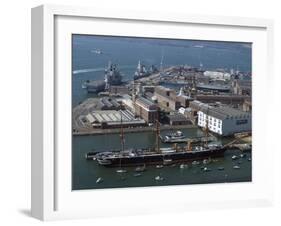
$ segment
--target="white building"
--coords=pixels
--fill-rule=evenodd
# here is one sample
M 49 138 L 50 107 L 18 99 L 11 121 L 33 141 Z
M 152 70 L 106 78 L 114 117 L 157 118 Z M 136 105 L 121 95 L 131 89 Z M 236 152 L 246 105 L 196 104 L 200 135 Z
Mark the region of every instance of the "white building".
M 245 112 L 232 108 L 224 106 L 215 107 L 209 106 L 204 105 L 198 112 L 198 126 L 205 128 L 208 124 L 208 130 L 223 136 L 233 135 L 235 133 L 251 131 L 251 115 L 249 112 Z
M 180 107 L 178 110 L 179 113 L 185 115 L 185 114 L 187 110 L 186 108 Z

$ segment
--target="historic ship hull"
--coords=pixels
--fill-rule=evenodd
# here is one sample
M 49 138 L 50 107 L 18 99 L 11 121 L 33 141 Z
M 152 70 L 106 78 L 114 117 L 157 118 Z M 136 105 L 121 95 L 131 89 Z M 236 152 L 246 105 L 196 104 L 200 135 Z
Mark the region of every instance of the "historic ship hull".
M 115 166 L 119 166 L 121 161 L 122 166 L 139 165 L 144 165 L 162 164 L 166 162 L 172 163 L 185 162 L 204 159 L 212 157 L 220 157 L 224 155 L 226 148 L 222 146 L 217 146 L 215 147 L 211 147 L 201 150 L 187 151 L 185 150 L 181 151 L 177 151 L 173 149 L 164 149 L 162 152 L 158 153 L 155 151 L 150 151 L 140 150 L 142 151 L 135 150 L 125 151 L 124 153 L 116 151 L 117 152 L 110 152 L 88 153 L 86 157 L 88 159 L 96 160 L 100 165 L 113 167 Z

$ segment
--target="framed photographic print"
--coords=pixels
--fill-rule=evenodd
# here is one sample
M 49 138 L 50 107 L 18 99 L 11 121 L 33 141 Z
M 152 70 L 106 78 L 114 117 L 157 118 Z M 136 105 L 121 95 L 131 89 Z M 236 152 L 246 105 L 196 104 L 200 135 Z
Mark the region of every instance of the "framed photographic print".
M 97 10 L 75 7 L 45 5 L 32 9 L 32 216 L 43 220 L 152 213 L 168 211 L 185 211 L 189 209 L 219 208 L 268 205 L 272 202 L 272 179 L 266 175 L 272 170 L 272 151 L 268 145 L 266 123 L 269 88 L 273 81 L 272 69 L 272 21 L 260 19 L 150 13 L 146 12 L 122 12 L 111 10 Z

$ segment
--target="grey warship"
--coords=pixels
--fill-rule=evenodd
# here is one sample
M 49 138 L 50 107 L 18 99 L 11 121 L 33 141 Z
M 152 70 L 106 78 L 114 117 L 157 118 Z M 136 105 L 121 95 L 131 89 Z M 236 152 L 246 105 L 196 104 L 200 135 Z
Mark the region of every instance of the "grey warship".
M 145 65 L 140 62 L 142 61 L 139 61 L 134 75 L 133 78 L 135 80 L 136 80 L 146 77 L 150 76 L 152 74 L 157 73 L 159 72 L 157 68 L 153 65 L 152 64 L 148 71 L 145 66 Z
M 88 80 L 82 84 L 82 88 L 86 89 L 88 93 L 96 93 L 104 91 L 109 89 L 111 85 L 118 85 L 122 84 L 122 76 L 117 66 L 117 64 L 113 64 L 111 63 L 113 62 L 109 61 L 108 65 L 104 72 L 104 80 L 94 80 L 92 81 Z

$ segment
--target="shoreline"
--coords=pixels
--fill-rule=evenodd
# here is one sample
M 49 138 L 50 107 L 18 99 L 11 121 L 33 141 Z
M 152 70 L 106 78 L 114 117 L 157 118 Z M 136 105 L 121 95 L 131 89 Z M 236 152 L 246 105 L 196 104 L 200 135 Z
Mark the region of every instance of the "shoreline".
M 75 136 L 86 136 L 93 135 L 112 134 L 116 134 L 120 133 L 120 128 L 114 128 L 112 129 L 97 129 L 89 131 L 85 131 L 73 132 L 72 135 Z M 131 133 L 146 132 L 153 131 L 156 129 L 153 127 L 137 127 L 133 128 L 123 128 L 124 133 Z M 196 125 L 190 124 L 192 125 L 176 125 L 178 126 L 172 125 L 174 126 L 169 125 L 164 126 L 160 126 L 160 130 L 162 131 L 167 130 L 179 129 L 183 129 L 198 128 Z

